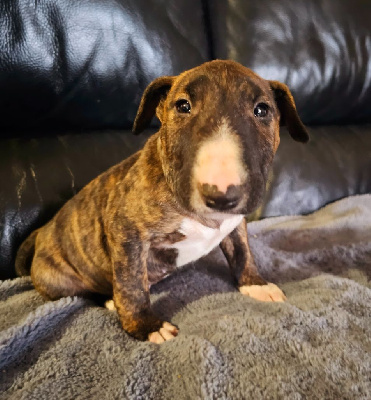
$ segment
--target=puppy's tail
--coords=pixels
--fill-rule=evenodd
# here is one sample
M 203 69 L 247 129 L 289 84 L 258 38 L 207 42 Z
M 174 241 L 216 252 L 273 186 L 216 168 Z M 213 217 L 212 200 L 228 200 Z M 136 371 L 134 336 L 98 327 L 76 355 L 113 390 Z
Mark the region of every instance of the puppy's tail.
M 38 230 L 35 230 L 29 235 L 19 248 L 17 252 L 15 263 L 15 271 L 18 276 L 25 276 L 30 275 L 30 271 L 35 249 L 35 245 L 36 237 L 38 233 Z

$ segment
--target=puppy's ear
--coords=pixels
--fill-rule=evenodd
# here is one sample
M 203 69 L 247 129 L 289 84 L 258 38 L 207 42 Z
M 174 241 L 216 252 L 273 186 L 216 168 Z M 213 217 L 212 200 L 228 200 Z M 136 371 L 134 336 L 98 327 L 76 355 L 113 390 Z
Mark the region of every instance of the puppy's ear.
M 276 103 L 281 115 L 280 124 L 282 126 L 286 126 L 292 138 L 297 141 L 305 143 L 309 141 L 309 135 L 297 112 L 294 100 L 292 95 L 288 87 L 284 84 L 280 82 L 276 81 L 269 81 L 271 87 L 274 93 Z
M 170 89 L 174 80 L 174 77 L 169 76 L 165 76 L 156 79 L 148 85 L 143 94 L 137 113 L 133 126 L 132 130 L 134 134 L 139 134 L 148 126 L 156 112 L 156 108 L 157 108 L 161 101 L 163 101 Z M 160 122 L 162 116 L 158 115 Z

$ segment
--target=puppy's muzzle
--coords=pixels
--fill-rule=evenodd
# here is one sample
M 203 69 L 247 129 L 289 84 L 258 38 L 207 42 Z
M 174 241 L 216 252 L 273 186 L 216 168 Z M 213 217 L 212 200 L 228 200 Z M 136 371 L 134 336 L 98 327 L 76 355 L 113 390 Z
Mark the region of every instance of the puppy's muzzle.
M 239 205 L 242 198 L 242 189 L 240 185 L 229 185 L 225 193 L 218 190 L 217 185 L 203 184 L 199 185 L 199 189 L 201 196 L 206 206 L 211 209 L 218 211 L 222 211 L 233 210 Z

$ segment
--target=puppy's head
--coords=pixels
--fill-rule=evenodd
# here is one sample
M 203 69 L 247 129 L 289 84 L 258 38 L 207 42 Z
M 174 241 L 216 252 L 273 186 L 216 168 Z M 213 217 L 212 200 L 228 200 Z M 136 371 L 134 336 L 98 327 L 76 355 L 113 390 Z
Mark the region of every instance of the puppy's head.
M 203 64 L 176 77 L 161 77 L 152 82 L 144 92 L 134 124 L 133 131 L 138 134 L 149 124 L 155 112 L 161 123 L 158 146 L 164 173 L 168 183 L 179 203 L 188 210 L 207 217 L 217 213 L 246 214 L 253 212 L 262 200 L 270 167 L 279 143 L 279 125 L 286 125 L 293 139 L 302 142 L 308 142 L 308 134 L 297 113 L 292 95 L 286 85 L 275 81 L 264 80 L 250 70 L 235 62 L 218 60 Z

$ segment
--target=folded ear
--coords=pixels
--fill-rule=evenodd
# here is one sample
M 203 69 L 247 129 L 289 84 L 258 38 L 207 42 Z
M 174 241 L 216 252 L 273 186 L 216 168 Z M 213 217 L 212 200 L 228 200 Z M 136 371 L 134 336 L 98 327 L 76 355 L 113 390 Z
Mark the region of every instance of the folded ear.
M 173 83 L 174 77 L 169 76 L 165 76 L 156 79 L 148 85 L 143 94 L 141 100 L 137 113 L 133 126 L 132 130 L 134 134 L 138 134 L 142 132 L 150 123 L 152 119 L 156 112 L 156 109 L 161 101 L 165 98 Z M 160 120 L 161 120 L 161 116 L 158 115 Z
M 309 141 L 309 135 L 297 112 L 294 100 L 292 95 L 288 87 L 284 84 L 280 82 L 276 81 L 269 81 L 271 87 L 274 93 L 276 103 L 281 115 L 280 124 L 282 126 L 286 126 L 292 138 L 297 141 L 305 143 Z

